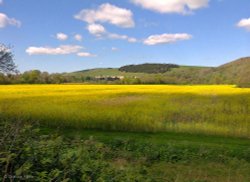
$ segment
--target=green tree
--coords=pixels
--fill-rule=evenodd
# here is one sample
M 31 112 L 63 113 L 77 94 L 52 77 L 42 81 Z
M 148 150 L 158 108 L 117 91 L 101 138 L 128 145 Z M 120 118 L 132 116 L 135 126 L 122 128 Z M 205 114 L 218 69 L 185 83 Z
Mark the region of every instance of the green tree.
M 14 62 L 14 56 L 12 52 L 11 51 L 10 47 L 5 46 L 4 44 L 0 44 L 0 72 L 4 74 L 16 73 L 17 72 L 15 63 Z
M 22 74 L 22 80 L 24 83 L 28 83 L 32 84 L 37 83 L 41 83 L 41 77 L 40 79 L 41 75 L 41 72 L 38 70 L 30 70 L 32 71 L 27 71 Z

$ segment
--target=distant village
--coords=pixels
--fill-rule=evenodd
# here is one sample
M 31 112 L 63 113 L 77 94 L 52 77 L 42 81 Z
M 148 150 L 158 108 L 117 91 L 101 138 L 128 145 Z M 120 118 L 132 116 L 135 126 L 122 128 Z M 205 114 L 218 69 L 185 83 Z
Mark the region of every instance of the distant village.
M 98 80 L 113 81 L 119 80 L 123 80 L 124 78 L 124 76 L 95 76 L 95 79 Z

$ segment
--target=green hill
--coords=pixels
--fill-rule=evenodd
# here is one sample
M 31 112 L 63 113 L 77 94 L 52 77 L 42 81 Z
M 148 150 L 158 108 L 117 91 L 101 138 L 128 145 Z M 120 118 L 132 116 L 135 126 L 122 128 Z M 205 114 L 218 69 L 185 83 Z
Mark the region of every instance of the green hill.
M 211 70 L 208 76 L 210 76 L 214 79 L 220 80 L 221 82 L 230 83 L 228 84 L 237 83 L 246 84 L 250 84 L 250 57 L 245 57 L 247 58 L 242 58 L 231 62 L 220 66 Z
M 130 65 L 124 66 L 120 68 L 119 67 L 119 71 L 125 72 L 140 73 L 163 73 L 171 71 L 172 68 L 178 68 L 179 66 L 175 64 L 156 64 L 144 63 L 146 64 L 134 65 Z
M 88 76 L 92 77 L 101 76 L 116 76 L 135 77 L 141 78 L 147 76 L 148 76 L 152 77 L 158 75 L 173 75 L 177 74 L 181 76 L 181 75 L 186 74 L 191 74 L 196 73 L 200 70 L 206 70 L 211 67 L 207 67 L 189 66 L 180 66 L 177 68 L 172 68 L 171 70 L 164 73 L 150 73 L 144 72 L 146 73 L 140 72 L 127 72 L 118 70 L 121 68 L 102 68 L 92 69 L 80 71 L 69 73 L 67 73 L 67 75 L 76 76 Z
M 179 66 L 171 64 L 150 64 L 132 65 L 124 66 L 120 68 L 105 68 L 85 70 L 66 74 L 67 76 L 71 76 L 79 78 L 82 77 L 87 77 L 95 79 L 101 77 L 124 77 L 125 80 L 132 79 L 137 79 L 137 82 L 142 83 L 150 83 L 148 84 L 156 83 L 179 84 L 236 84 L 244 86 L 249 85 L 250 81 L 250 57 L 245 57 L 217 67 L 186 66 Z M 174 65 L 171 67 L 168 65 Z

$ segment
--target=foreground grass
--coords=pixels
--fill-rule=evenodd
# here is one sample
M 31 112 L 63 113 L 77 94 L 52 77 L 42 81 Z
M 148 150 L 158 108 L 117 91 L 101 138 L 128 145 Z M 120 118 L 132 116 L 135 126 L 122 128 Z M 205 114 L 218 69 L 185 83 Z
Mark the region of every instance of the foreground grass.
M 89 139 L 101 142 L 106 146 L 110 148 L 110 162 L 118 169 L 126 171 L 133 170 L 136 174 L 136 170 L 140 169 L 141 170 L 136 176 L 144 176 L 145 178 L 138 178 L 139 181 L 181 181 L 181 182 L 185 181 L 189 182 L 194 181 L 214 182 L 215 181 L 250 181 L 250 172 L 250 141 L 247 139 L 229 138 L 214 136 L 207 136 L 190 134 L 170 133 L 169 132 L 159 133 L 108 132 L 90 131 L 63 130 L 63 134 L 71 138 L 76 137 L 80 139 L 87 140 Z
M 0 86 L 0 117 L 5 118 L 16 118 L 25 120 L 40 121 L 45 126 L 52 127 L 92 129 L 110 130 L 117 131 L 145 131 L 149 132 L 162 131 L 170 131 L 186 133 L 194 133 L 241 137 L 250 137 L 250 89 L 235 88 L 234 86 L 175 86 L 153 85 L 135 85 L 131 86 L 121 85 L 13 85 L 9 86 Z
M 58 129 L 59 133 L 60 133 L 68 138 L 75 139 L 98 141 L 109 148 L 109 160 L 112 166 L 120 170 L 129 171 L 141 170 L 137 176 L 144 175 L 145 178 L 138 178 L 139 181 L 143 181 L 147 179 L 149 181 L 179 181 L 183 182 L 200 181 L 208 182 L 217 181 L 250 181 L 250 140 L 248 139 L 228 137 L 212 136 L 208 136 L 197 134 L 193 134 L 169 132 L 146 133 L 130 132 L 110 132 L 102 131 L 66 129 L 62 130 Z M 47 128 L 43 128 L 42 133 L 50 133 L 54 130 Z
M 250 141 L 247 139 L 213 136 L 208 136 L 189 134 L 171 133 L 167 132 L 161 133 L 115 132 L 111 132 L 87 130 L 67 129 L 59 128 L 55 129 L 42 127 L 31 122 L 24 123 L 19 121 L 7 122 L 1 120 L 0 135 L 0 181 L 86 181 L 147 181 L 192 182 L 196 181 L 209 182 L 219 181 L 232 182 L 238 181 L 247 182 L 250 180 Z

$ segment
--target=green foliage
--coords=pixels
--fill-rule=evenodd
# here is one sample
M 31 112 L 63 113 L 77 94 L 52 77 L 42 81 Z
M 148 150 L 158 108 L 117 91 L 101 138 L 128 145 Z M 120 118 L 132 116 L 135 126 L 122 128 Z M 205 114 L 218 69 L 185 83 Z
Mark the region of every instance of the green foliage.
M 164 73 L 169 71 L 173 68 L 178 68 L 179 66 L 175 64 L 151 64 L 147 63 L 147 64 L 134 65 L 130 65 L 124 66 L 120 68 L 119 67 L 119 71 L 138 73 Z
M 41 75 L 42 73 L 38 70 L 31 70 L 33 71 L 28 71 L 23 73 L 21 77 L 22 81 L 25 83 L 27 83 L 32 84 L 41 82 L 43 80 L 39 79 L 43 76 Z
M 29 181 L 107 181 L 119 181 L 121 180 L 134 181 L 138 179 L 145 180 L 147 179 L 141 175 L 139 169 L 135 171 L 116 170 L 104 156 L 109 149 L 101 143 L 92 139 L 84 140 L 78 140 L 68 141 L 57 135 L 49 136 L 39 135 L 38 130 L 30 125 L 26 125 L 20 122 L 11 124 L 1 121 L 0 148 L 1 148 L 0 155 L 0 180 L 4 181 L 13 179 Z
M 238 139 L 239 144 L 229 145 L 221 144 L 217 143 L 213 144 L 211 138 L 203 138 L 203 143 L 199 144 L 195 142 L 187 135 L 190 141 L 186 142 L 182 140 L 178 142 L 172 139 L 162 138 L 159 134 L 154 143 L 142 134 L 137 134 L 137 138 L 132 137 L 130 133 L 103 133 L 103 136 L 98 136 L 100 133 L 96 132 L 80 137 L 67 137 L 62 135 L 54 130 L 50 131 L 57 134 L 47 135 L 40 130 L 40 126 L 34 122 L 32 125 L 19 121 L 12 122 L 1 120 L 0 135 L 0 181 L 58 181 L 134 181 L 175 181 L 180 178 L 184 181 L 194 181 L 198 180 L 215 181 L 234 181 L 238 179 L 245 182 L 250 177 L 248 172 L 250 168 L 249 143 Z M 201 167 L 205 171 L 197 173 L 197 172 Z M 193 136 L 198 140 L 199 136 Z M 173 136 L 178 138 L 178 134 Z M 97 135 L 97 138 L 92 136 Z

